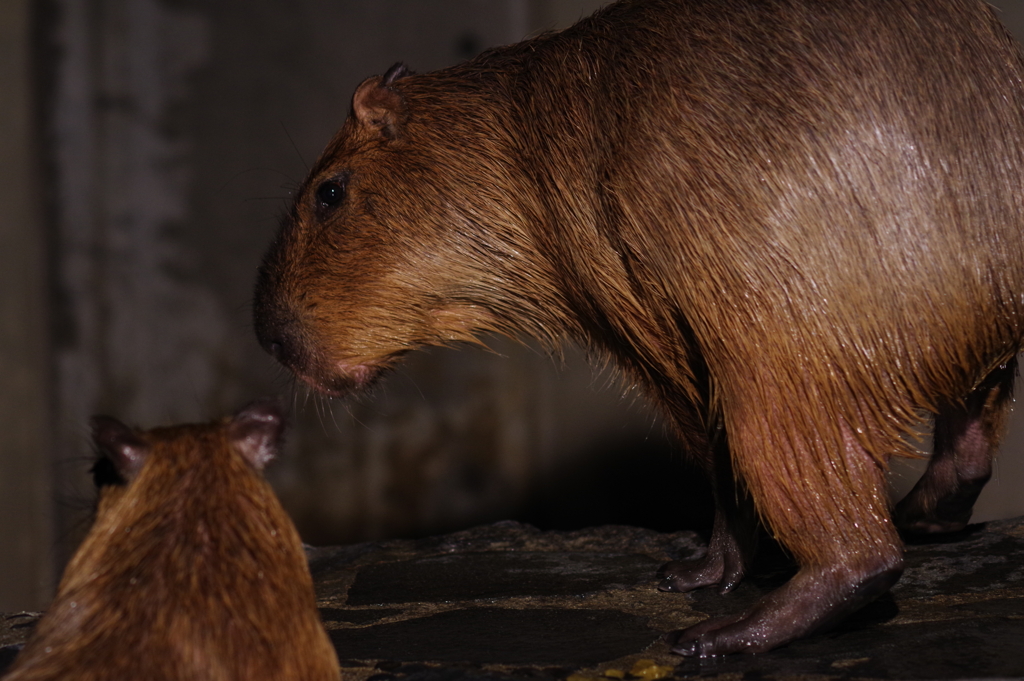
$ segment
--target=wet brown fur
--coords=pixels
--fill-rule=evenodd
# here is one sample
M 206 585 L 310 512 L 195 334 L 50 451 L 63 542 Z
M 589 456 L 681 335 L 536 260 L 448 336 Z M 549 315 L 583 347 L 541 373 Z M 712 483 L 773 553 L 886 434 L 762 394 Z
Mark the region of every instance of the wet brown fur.
M 667 571 L 679 589 L 718 583 L 726 590 L 742 575 L 746 549 L 732 479 L 747 489 L 760 517 L 801 564 L 801 574 L 746 615 L 745 622 L 696 631 L 697 654 L 764 649 L 822 627 L 888 588 L 902 570 L 901 541 L 890 519 L 883 476 L 890 456 L 911 454 L 904 438 L 930 412 L 942 423 L 981 422 L 985 440 L 973 447 L 986 459 L 996 445 L 1021 343 L 1024 284 L 1024 95 L 1021 53 L 986 5 L 972 0 L 732 0 L 619 2 L 563 32 L 492 50 L 465 64 L 428 74 L 369 80 L 358 88 L 350 117 L 316 164 L 261 269 L 255 306 L 257 331 L 265 347 L 312 385 L 333 395 L 368 384 L 405 352 L 420 346 L 474 340 L 486 332 L 533 335 L 555 348 L 566 337 L 608 354 L 670 414 L 688 448 L 718 480 L 720 513 L 708 560 Z M 809 605 L 812 596 L 845 604 L 778 635 L 788 608 Z M 949 485 L 916 494 L 908 516 L 929 515 Z M 317 189 L 332 180 L 344 187 L 345 200 L 335 207 L 318 202 Z
M 148 449 L 144 463 L 132 481 L 103 487 L 95 523 L 65 570 L 56 598 L 4 681 L 53 679 L 91 681 L 121 679 L 174 680 L 336 680 L 341 677 L 335 653 L 319 619 L 311 577 L 299 536 L 268 484 L 253 465 L 245 438 L 254 434 L 239 431 L 238 418 L 207 424 L 168 427 L 136 432 L 140 445 Z M 275 450 L 277 442 L 262 442 Z

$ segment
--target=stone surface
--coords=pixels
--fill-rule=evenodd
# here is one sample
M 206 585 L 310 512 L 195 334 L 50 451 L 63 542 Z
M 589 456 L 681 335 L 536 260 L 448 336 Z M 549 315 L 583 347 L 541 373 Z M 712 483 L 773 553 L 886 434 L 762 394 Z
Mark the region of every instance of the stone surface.
M 692 533 L 663 534 L 635 528 L 609 526 L 574 532 L 544 532 L 516 523 L 500 523 L 440 537 L 309 550 L 322 616 L 339 653 L 347 681 L 510 681 L 514 679 L 588 681 L 615 679 L 653 681 L 664 678 L 753 679 L 1024 679 L 1024 518 L 972 526 L 955 537 L 907 546 L 907 572 L 892 591 L 838 628 L 765 654 L 694 660 L 675 657 L 661 640 L 663 633 L 695 623 L 705 617 L 739 611 L 789 577 L 793 567 L 769 551 L 750 578 L 727 597 L 706 589 L 689 595 L 658 593 L 654 574 L 661 561 L 699 556 L 703 546 Z M 0 670 L 9 663 L 38 616 L 20 613 L 0 618 Z
M 527 551 L 514 552 L 502 551 L 444 555 L 373 565 L 360 571 L 348 592 L 347 604 L 358 606 L 380 602 L 397 603 L 454 601 L 522 597 L 556 596 L 568 593 L 588 593 L 637 582 L 639 576 L 649 574 L 658 567 L 657 561 L 645 555 Z

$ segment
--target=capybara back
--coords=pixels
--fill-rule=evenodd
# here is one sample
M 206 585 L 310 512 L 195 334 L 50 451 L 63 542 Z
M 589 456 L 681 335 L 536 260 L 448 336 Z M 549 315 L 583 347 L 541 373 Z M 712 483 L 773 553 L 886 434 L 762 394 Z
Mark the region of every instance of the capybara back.
M 298 533 L 259 471 L 276 455 L 284 421 L 273 403 L 259 401 L 225 421 L 136 431 L 107 416 L 93 419 L 93 439 L 100 454 L 93 471 L 101 492 L 95 523 L 65 570 L 56 598 L 4 680 L 112 681 L 125 679 L 172 680 L 339 680 L 340 673 L 335 653 L 319 618 L 310 574 Z

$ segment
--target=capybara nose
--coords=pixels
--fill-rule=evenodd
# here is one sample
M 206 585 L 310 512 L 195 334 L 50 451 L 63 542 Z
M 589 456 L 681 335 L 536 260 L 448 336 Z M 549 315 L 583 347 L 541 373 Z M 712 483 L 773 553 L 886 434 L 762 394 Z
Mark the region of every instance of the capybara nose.
M 283 363 L 287 354 L 285 350 L 287 341 L 282 338 L 279 339 L 271 340 L 266 343 L 264 347 L 274 358 Z
M 260 346 L 278 361 L 286 366 L 293 368 L 301 353 L 301 342 L 297 327 L 297 322 L 293 314 L 283 306 L 279 304 L 272 304 L 263 297 L 258 297 L 254 309 L 253 324 Z
M 292 329 L 293 324 L 287 322 L 279 323 L 266 323 L 266 320 L 258 320 L 256 326 L 257 336 L 262 347 L 279 362 L 289 367 L 293 367 L 299 353 L 299 343 L 297 335 Z

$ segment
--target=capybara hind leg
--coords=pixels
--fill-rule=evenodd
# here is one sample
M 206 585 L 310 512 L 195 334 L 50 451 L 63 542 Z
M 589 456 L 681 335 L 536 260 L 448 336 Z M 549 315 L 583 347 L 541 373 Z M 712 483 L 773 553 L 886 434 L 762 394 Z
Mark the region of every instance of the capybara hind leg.
M 952 532 L 962 530 L 970 519 L 974 504 L 991 474 L 991 462 L 1005 429 L 1006 417 L 1010 409 L 1012 388 L 1017 369 L 1017 358 L 997 368 L 963 403 L 945 406 L 936 414 L 934 433 L 934 452 L 925 473 L 907 496 L 895 507 L 894 520 L 900 529 L 914 534 Z
M 717 586 L 719 593 L 728 593 L 742 580 L 756 544 L 756 520 L 752 505 L 746 495 L 740 498 L 730 464 L 727 447 L 721 446 L 715 457 L 715 469 L 712 474 L 715 500 L 715 515 L 712 533 L 705 555 L 695 560 L 673 561 L 662 566 L 657 575 L 663 580 L 658 589 L 669 592 L 687 592 L 700 587 Z
M 708 620 L 668 637 L 675 653 L 702 656 L 765 651 L 832 625 L 885 592 L 900 576 L 903 566 L 900 538 L 888 518 L 884 468 L 854 437 L 851 429 L 839 423 L 834 433 L 815 431 L 812 426 L 835 425 L 814 415 L 799 413 L 799 405 L 784 413 L 781 400 L 771 402 L 769 410 L 734 416 L 730 436 L 737 476 L 744 480 L 766 525 L 797 560 L 801 570 L 786 584 L 765 596 L 740 615 Z

